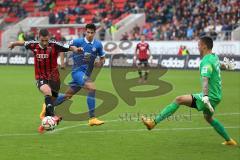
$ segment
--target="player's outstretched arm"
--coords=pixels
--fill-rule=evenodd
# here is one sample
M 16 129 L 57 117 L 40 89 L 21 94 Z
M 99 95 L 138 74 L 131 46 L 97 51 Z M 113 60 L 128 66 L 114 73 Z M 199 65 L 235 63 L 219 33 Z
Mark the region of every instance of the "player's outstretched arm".
M 83 53 L 84 49 L 82 47 L 78 47 L 78 48 L 75 46 L 70 46 L 69 50 L 70 48 L 70 51 L 72 51 L 76 53 Z
M 61 69 L 65 69 L 65 64 L 64 59 L 65 57 L 64 52 L 60 52 L 60 67 Z
M 12 50 L 15 46 L 24 46 L 25 41 L 18 41 L 14 42 L 10 42 L 8 46 L 8 48 Z

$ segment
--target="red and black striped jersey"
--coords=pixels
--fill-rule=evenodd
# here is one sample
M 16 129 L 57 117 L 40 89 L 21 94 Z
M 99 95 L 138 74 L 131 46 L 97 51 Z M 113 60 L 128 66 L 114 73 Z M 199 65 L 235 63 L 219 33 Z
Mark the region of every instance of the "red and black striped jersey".
M 137 44 L 136 51 L 139 50 L 138 55 L 137 56 L 139 60 L 147 60 L 149 57 L 148 53 L 147 53 L 149 49 L 149 44 L 145 42 L 143 43 L 141 42 Z
M 59 42 L 49 40 L 49 44 L 46 48 L 42 48 L 39 41 L 26 41 L 24 44 L 24 45 L 26 49 L 30 49 L 33 52 L 34 56 L 34 62 L 35 74 L 35 78 L 36 80 L 41 79 L 51 80 L 58 81 L 59 79 L 59 74 L 57 60 L 59 52 L 65 52 L 69 51 L 69 45 L 65 45 Z

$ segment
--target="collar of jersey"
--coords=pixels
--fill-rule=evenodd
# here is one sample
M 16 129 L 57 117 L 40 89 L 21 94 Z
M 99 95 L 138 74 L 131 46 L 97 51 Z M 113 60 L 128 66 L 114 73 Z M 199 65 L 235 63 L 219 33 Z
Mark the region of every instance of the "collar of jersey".
M 44 48 L 43 48 L 41 44 L 40 43 L 38 44 L 41 49 L 46 49 Z
M 84 37 L 84 41 L 87 43 L 93 44 L 94 43 L 94 39 L 93 38 L 92 42 L 89 42 L 86 37 Z
M 208 53 L 210 54 L 206 54 L 203 58 L 213 55 L 215 53 Z

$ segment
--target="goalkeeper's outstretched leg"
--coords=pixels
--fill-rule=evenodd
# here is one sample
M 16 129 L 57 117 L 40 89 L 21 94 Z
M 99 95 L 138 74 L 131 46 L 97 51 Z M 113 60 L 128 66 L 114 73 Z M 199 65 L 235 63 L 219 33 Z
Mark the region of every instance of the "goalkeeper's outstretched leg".
M 202 100 L 203 96 L 202 98 L 201 94 L 194 94 L 192 95 L 185 95 L 176 97 L 176 99 L 170 104 L 163 109 L 154 119 L 150 119 L 146 117 L 143 116 L 142 119 L 143 124 L 147 127 L 148 130 L 152 130 L 156 125 L 168 117 L 174 114 L 178 109 L 180 105 L 184 105 L 190 107 L 190 108 L 194 108 L 200 111 L 203 111 L 204 115 L 204 117 L 209 124 L 214 128 L 217 133 L 225 139 L 225 142 L 221 143 L 224 145 L 237 145 L 237 142 L 236 142 L 231 138 L 230 137 L 222 124 L 215 118 L 213 118 L 213 114 L 206 106 Z M 216 107 L 214 103 L 212 104 L 214 108 Z

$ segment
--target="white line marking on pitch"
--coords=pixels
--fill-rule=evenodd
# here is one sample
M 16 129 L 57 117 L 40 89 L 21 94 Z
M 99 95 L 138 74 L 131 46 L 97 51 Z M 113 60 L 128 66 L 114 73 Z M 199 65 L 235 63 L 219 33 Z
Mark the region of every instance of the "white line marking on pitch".
M 88 125 L 86 122 L 85 124 L 81 124 L 70 126 L 64 127 L 57 129 L 56 129 L 53 131 L 48 133 L 55 133 L 60 131 L 69 129 L 81 126 L 87 126 Z M 105 121 L 105 123 L 112 122 L 117 122 L 121 120 L 119 119 L 114 119 L 116 120 L 111 120 Z
M 189 131 L 194 130 L 203 130 L 214 129 L 211 127 L 199 127 L 195 128 L 162 128 L 164 129 L 158 128 L 154 129 L 150 131 L 149 132 L 146 128 L 138 129 L 131 129 L 125 130 L 127 129 L 121 130 L 106 130 L 90 131 L 83 131 L 73 132 L 76 133 L 80 134 L 89 133 L 104 133 L 121 132 L 140 132 L 145 131 L 150 133 L 151 132 L 156 131 L 154 132 L 159 131 L 157 132 L 162 131 L 184 131 L 191 130 Z M 231 126 L 227 127 L 224 128 L 228 129 L 239 129 L 240 127 L 240 126 Z
M 240 115 L 240 113 L 236 113 L 238 112 L 234 113 L 223 113 L 213 114 L 216 116 L 222 116 L 235 115 Z M 203 116 L 203 114 L 191 114 L 191 116 Z
M 144 131 L 147 132 L 151 133 L 150 132 L 163 131 L 184 131 L 199 130 L 203 130 L 214 129 L 211 127 L 199 127 L 195 128 L 162 128 L 164 129 L 159 128 L 153 129 L 153 130 L 149 132 L 149 131 L 145 128 L 137 129 L 132 129 L 116 130 L 106 130 L 90 131 L 82 131 L 74 132 L 74 134 L 78 134 L 95 133 L 105 133 L 122 132 L 140 132 Z M 36 136 L 41 135 L 38 133 L 34 133 L 30 134 L 1 134 L 0 137 L 5 137 L 22 136 Z M 240 127 L 240 126 L 229 126 L 224 128 L 228 129 L 239 129 Z M 50 133 L 52 132 L 48 132 L 48 136 Z
M 131 130 L 131 129 L 129 130 L 110 130 L 92 131 L 79 131 L 82 133 L 97 132 L 101 133 L 102 132 L 133 132 L 144 131 L 147 129 L 137 129 Z M 0 137 L 4 137 L 21 136 L 34 136 L 41 135 L 38 133 L 16 133 L 10 134 L 12 133 L 7 133 L 5 134 L 0 134 Z M 200 128 L 175 128 L 159 129 L 157 128 L 152 131 L 160 131 L 177 130 L 195 130 L 199 129 L 200 130 L 209 129 L 211 128 L 212 130 L 212 127 L 204 127 Z M 77 127 L 82 126 L 86 126 L 88 125 L 86 122 L 85 124 L 81 124 L 70 126 L 60 128 L 55 130 L 51 132 L 45 132 L 48 134 L 58 134 L 59 131 L 61 131 Z M 240 113 L 218 113 L 220 114 L 216 114 L 216 116 L 221 116 L 236 115 L 240 115 Z M 116 120 L 111 120 L 105 121 L 106 123 L 109 122 L 124 122 L 123 120 L 119 119 L 114 119 Z M 236 129 L 240 128 L 240 126 L 232 126 L 230 127 L 224 127 L 227 128 L 232 129 Z M 202 114 L 192 114 L 192 116 L 202 116 Z M 135 122 L 134 120 L 133 122 Z
M 87 126 L 87 124 L 79 124 L 77 125 L 69 126 L 60 128 L 58 129 L 53 130 L 55 131 L 53 131 L 48 133 L 57 133 L 57 132 L 69 129 L 74 128 L 81 126 Z M 221 116 L 236 115 L 240 115 L 240 113 L 218 113 L 220 114 L 216 114 L 216 116 Z M 111 120 L 105 121 L 105 123 L 112 122 L 124 122 L 124 120 L 118 119 L 114 119 L 116 120 Z M 203 116 L 203 114 L 191 114 L 192 117 L 193 116 Z M 131 121 L 134 122 L 138 122 L 140 121 Z M 186 116 L 190 116 L 190 115 L 183 115 Z M 137 120 L 137 118 L 135 118 L 135 120 Z M 132 120 L 134 120 L 134 119 L 133 117 Z

